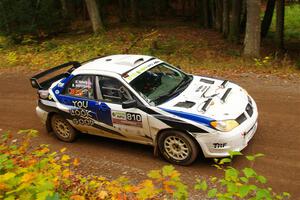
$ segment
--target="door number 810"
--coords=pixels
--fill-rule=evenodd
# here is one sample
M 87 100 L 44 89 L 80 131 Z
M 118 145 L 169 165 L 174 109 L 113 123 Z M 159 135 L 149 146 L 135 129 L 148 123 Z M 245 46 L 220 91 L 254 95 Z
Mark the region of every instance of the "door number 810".
M 142 116 L 140 114 L 132 113 L 127 112 L 126 115 L 126 119 L 129 121 L 136 121 L 141 122 L 142 120 Z

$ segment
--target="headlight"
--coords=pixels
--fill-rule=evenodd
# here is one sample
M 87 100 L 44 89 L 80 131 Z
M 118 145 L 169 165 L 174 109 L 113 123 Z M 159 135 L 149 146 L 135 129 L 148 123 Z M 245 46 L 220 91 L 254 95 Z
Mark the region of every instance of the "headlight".
M 221 120 L 217 121 L 213 121 L 210 123 L 212 127 L 216 128 L 216 129 L 221 131 L 226 132 L 230 131 L 239 125 L 239 123 L 234 120 Z

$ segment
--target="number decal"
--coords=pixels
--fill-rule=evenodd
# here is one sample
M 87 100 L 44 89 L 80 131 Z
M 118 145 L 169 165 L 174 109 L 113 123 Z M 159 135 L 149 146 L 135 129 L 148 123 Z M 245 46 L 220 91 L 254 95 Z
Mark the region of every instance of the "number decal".
M 113 124 L 116 124 L 129 126 L 133 126 L 142 128 L 143 126 L 142 120 L 142 116 L 140 114 L 136 113 L 125 112 L 119 111 L 113 111 L 112 114 L 112 118 Z
M 126 120 L 130 121 L 134 121 L 141 122 L 142 120 L 142 116 L 139 114 L 135 113 L 131 113 L 127 112 L 126 115 Z
M 132 117 L 131 113 L 126 113 L 126 118 L 128 121 L 132 121 Z
M 136 116 L 136 120 L 140 122 L 142 121 L 142 118 L 140 114 L 139 114 L 137 115 Z

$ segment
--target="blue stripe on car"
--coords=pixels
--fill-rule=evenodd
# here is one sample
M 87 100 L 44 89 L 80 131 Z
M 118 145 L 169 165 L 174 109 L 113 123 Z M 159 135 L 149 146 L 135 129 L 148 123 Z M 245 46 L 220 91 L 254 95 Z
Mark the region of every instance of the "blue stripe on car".
M 71 74 L 70 76 L 69 74 L 69 76 L 62 79 L 52 88 L 52 90 L 55 96 L 58 98 L 58 95 L 62 93 L 66 85 L 69 81 L 70 80 L 75 76 Z
M 208 127 L 211 127 L 210 122 L 213 121 L 214 121 L 214 119 L 199 115 L 185 112 L 173 110 L 163 108 L 159 108 L 167 112 L 182 118 L 197 122 L 198 123 L 202 124 Z

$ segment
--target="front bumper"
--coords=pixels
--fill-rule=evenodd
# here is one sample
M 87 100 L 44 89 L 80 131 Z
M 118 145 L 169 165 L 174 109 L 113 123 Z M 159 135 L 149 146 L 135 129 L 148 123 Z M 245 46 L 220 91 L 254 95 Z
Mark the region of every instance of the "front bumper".
M 257 125 L 258 113 L 256 105 L 253 100 L 253 113 L 251 117 L 245 113 L 247 116 L 247 120 L 231 131 L 227 132 L 221 132 L 217 131 L 212 133 L 202 134 L 197 134 L 195 137 L 202 149 L 203 153 L 205 157 L 224 157 L 229 156 L 229 151 L 240 151 L 244 149 L 248 144 L 248 143 L 254 135 L 257 129 Z

